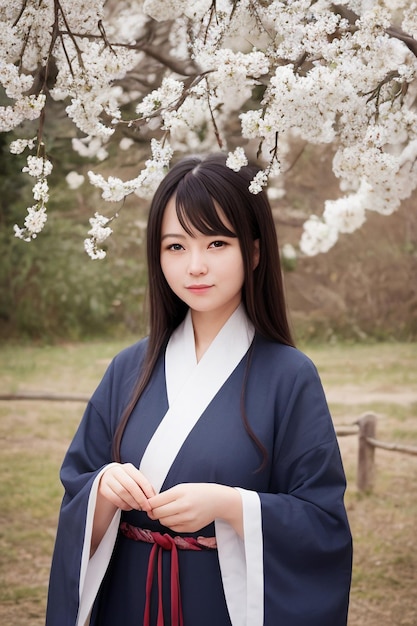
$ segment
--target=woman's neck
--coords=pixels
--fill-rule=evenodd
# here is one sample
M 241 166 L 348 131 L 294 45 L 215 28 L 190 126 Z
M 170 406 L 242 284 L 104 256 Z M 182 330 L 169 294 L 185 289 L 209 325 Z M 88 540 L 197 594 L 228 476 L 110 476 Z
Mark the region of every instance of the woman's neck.
M 212 342 L 224 325 L 236 309 L 229 311 L 225 311 L 223 315 L 219 315 L 219 311 L 213 312 L 201 312 L 193 310 L 191 312 L 194 333 L 195 347 L 197 362 L 199 361 L 210 346 Z

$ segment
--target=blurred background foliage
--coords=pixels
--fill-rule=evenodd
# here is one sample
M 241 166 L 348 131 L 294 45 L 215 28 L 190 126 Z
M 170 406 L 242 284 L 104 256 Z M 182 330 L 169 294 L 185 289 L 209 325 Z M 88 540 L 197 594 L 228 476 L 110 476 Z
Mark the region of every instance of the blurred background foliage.
M 0 339 L 31 340 L 48 343 L 106 337 L 141 336 L 146 333 L 145 299 L 146 294 L 145 235 L 146 214 L 149 203 L 132 195 L 123 204 L 103 202 L 98 190 L 85 181 L 78 190 L 70 190 L 64 177 L 72 170 L 85 174 L 90 169 L 105 176 L 114 175 L 126 180 L 136 176 L 147 154 L 148 144 L 143 136 L 133 136 L 134 146 L 128 151 L 117 150 L 117 141 L 105 162 L 87 161 L 72 150 L 70 131 L 58 110 L 56 116 L 50 116 L 46 133 L 54 167 L 50 180 L 51 187 L 47 225 L 37 239 L 29 243 L 16 239 L 13 233 L 13 224 L 22 225 L 27 208 L 32 202 L 32 179 L 21 172 L 26 155 L 10 155 L 9 144 L 18 135 L 11 133 L 0 135 Z M 314 257 L 283 260 L 289 308 L 297 341 L 374 340 L 415 340 L 417 336 L 417 197 L 404 202 L 399 212 L 389 217 L 370 214 L 364 227 L 352 235 L 344 235 L 330 252 Z M 298 163 L 286 176 L 286 194 L 272 201 L 280 244 L 297 245 L 304 220 L 312 213 L 320 213 L 325 199 L 340 196 L 338 182 L 331 173 L 332 150 L 327 146 L 300 151 L 299 146 L 293 146 Z M 108 256 L 102 261 L 91 261 L 82 248 L 89 226 L 89 219 L 96 210 L 110 217 L 116 211 L 120 215 L 112 224 L 114 232 L 107 245 Z M 22 135 L 29 136 L 26 129 L 21 129 Z
M 47 224 L 44 231 L 33 241 L 26 243 L 14 237 L 13 228 L 14 223 L 22 224 L 28 206 L 34 202 L 31 193 L 32 180 L 20 171 L 25 164 L 25 155 L 10 155 L 9 144 L 15 138 L 9 135 L 0 135 L 0 331 L 1 338 L 34 339 L 49 342 L 61 339 L 75 340 L 105 335 L 115 336 L 128 333 L 144 333 L 143 306 L 146 279 L 144 260 L 144 233 L 139 200 L 128 208 L 124 207 L 115 225 L 117 240 L 109 240 L 109 254 L 104 261 L 91 261 L 84 252 L 83 241 L 89 228 L 88 220 L 97 209 L 110 215 L 114 207 L 101 200 L 99 193 L 86 182 L 82 185 L 82 191 L 69 189 L 64 176 L 69 172 L 91 169 L 95 164 L 82 165 L 83 159 L 73 151 L 69 140 L 61 140 L 60 145 L 54 145 L 53 173 L 50 179 L 51 189 Z

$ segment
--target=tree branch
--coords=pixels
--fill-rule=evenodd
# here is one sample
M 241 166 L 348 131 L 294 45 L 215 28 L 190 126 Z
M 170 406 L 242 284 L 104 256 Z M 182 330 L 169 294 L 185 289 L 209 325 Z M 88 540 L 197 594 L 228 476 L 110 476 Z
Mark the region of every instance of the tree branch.
M 400 29 L 396 27 L 391 27 L 386 29 L 386 33 L 391 37 L 398 39 L 404 43 L 413 54 L 417 57 L 417 40 Z

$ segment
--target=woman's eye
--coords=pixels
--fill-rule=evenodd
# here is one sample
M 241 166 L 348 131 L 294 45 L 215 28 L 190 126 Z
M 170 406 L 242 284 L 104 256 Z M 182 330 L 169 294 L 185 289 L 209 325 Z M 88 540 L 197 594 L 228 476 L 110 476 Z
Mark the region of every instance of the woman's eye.
M 168 250 L 178 251 L 183 249 L 183 246 L 181 244 L 175 243 L 174 244 L 170 244 L 168 247 Z
M 209 247 L 215 248 L 219 248 L 224 246 L 227 244 L 223 241 L 217 240 L 213 242 L 212 242 Z

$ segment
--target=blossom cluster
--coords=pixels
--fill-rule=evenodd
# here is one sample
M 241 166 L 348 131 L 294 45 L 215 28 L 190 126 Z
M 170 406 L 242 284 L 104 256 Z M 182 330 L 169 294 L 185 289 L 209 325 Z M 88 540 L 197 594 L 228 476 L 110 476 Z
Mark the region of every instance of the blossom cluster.
M 46 220 L 48 160 L 39 151 L 49 99 L 63 102 L 66 114 L 77 130 L 71 145 L 83 157 L 105 160 L 116 128 L 138 131 L 147 140 L 151 139 L 150 156 L 136 177 L 128 181 L 89 172 L 89 181 L 101 189 L 103 199 L 118 203 L 131 193 L 148 198 L 164 175 L 175 152 L 208 151 L 219 145 L 228 153 L 227 165 L 237 171 L 257 152 L 264 166 L 251 183 L 250 192 L 257 193 L 267 185 L 269 177 L 284 176 L 289 144 L 295 137 L 309 144 L 332 144 L 334 148 L 333 172 L 340 181 L 341 198 L 326 201 L 322 215 L 307 219 L 300 243 L 301 252 L 310 255 L 329 250 L 341 233 L 350 233 L 363 224 L 369 209 L 389 216 L 417 186 L 417 112 L 415 106 L 417 75 L 417 1 L 393 0 L 304 0 L 257 2 L 250 0 L 144 0 L 140 3 L 124 0 L 114 3 L 96 0 L 86 3 L 79 0 L 27 0 L 17 3 L 0 0 L 0 81 L 7 103 L 0 108 L 0 131 L 9 132 L 27 121 L 38 124 L 36 141 L 22 137 L 10 150 L 33 150 L 25 172 L 35 177 L 34 205 L 29 208 L 24 228 L 15 227 L 16 235 L 28 241 L 37 236 Z M 106 251 L 101 247 L 111 232 L 108 219 L 97 213 L 91 221 L 85 248 L 92 258 L 102 258 Z M 118 146 L 129 151 L 132 142 L 126 137 Z M 230 151 L 229 140 L 233 134 L 234 151 Z M 81 184 L 72 176 L 70 185 Z
M 84 240 L 84 246 L 85 250 L 92 260 L 105 258 L 107 252 L 102 248 L 100 247 L 108 237 L 112 234 L 113 230 L 107 225 L 111 222 L 111 218 L 108 218 L 96 212 L 93 218 L 88 219 L 92 228 L 87 232 L 91 237 Z
M 88 172 L 90 182 L 95 186 L 101 189 L 103 199 L 114 202 L 120 201 L 133 192 L 140 197 L 149 198 L 154 192 L 166 173 L 172 156 L 172 150 L 168 142 L 164 145 L 152 138 L 151 143 L 152 158 L 147 160 L 144 168 L 136 178 L 128 181 L 123 181 L 117 177 L 109 176 L 107 180 L 102 176 L 91 171 Z M 84 246 L 87 253 L 92 259 L 101 259 L 106 256 L 106 252 L 101 246 L 114 231 L 107 225 L 118 216 L 117 212 L 110 218 L 101 215 L 96 212 L 94 218 L 89 219 L 92 227 L 88 233 L 91 237 L 84 241 Z
M 27 165 L 22 168 L 22 172 L 28 174 L 37 180 L 32 189 L 33 196 L 35 203 L 31 206 L 27 208 L 27 214 L 24 221 L 24 226 L 20 227 L 15 223 L 14 230 L 15 236 L 27 242 L 35 239 L 42 230 L 47 220 L 46 205 L 49 199 L 49 188 L 47 178 L 52 171 L 52 163 L 48 160 L 44 154 L 44 147 L 41 143 L 38 150 L 40 156 L 29 155 L 27 158 Z M 28 140 L 17 140 L 12 143 L 10 147 L 10 151 L 15 154 L 20 154 L 27 148 L 32 148 L 36 142 L 36 139 Z

